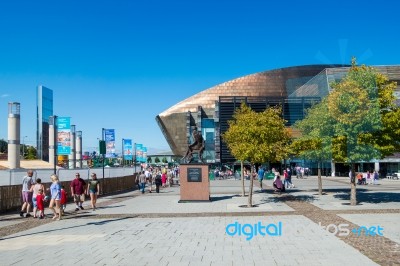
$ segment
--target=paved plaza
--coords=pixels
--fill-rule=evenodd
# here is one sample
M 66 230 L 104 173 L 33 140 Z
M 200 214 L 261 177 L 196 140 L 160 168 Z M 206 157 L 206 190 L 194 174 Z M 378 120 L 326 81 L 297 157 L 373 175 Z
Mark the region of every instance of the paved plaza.
M 254 208 L 243 208 L 247 203 L 247 197 L 241 197 L 241 180 L 219 180 L 211 182 L 212 201 L 208 203 L 179 203 L 179 186 L 162 189 L 161 193 L 147 193 L 143 195 L 136 190 L 122 194 L 103 197 L 99 200 L 99 208 L 95 211 L 87 209 L 75 213 L 73 204 L 68 204 L 66 217 L 60 221 L 53 221 L 49 218 L 42 220 L 30 218 L 20 218 L 18 214 L 4 214 L 0 216 L 0 243 L 1 265 L 193 265 L 400 265 L 400 180 L 381 180 L 378 185 L 358 186 L 359 206 L 349 206 L 349 184 L 346 178 L 323 178 L 324 195 L 318 196 L 316 176 L 305 179 L 292 179 L 297 188 L 289 189 L 284 195 L 272 192 L 270 180 L 264 181 L 264 190 L 254 186 Z M 366 235 L 366 230 L 340 235 L 343 224 L 348 230 L 377 227 L 382 228 L 381 235 Z M 255 226 L 265 225 L 272 229 L 263 235 L 261 229 L 254 229 Z M 238 227 L 244 225 L 248 228 L 240 235 Z M 329 227 L 327 231 L 322 226 Z

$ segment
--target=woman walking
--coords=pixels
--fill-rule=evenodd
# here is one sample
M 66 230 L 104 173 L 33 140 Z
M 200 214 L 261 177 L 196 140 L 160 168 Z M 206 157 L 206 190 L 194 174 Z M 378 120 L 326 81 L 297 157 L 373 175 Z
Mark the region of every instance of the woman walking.
M 49 207 L 53 212 L 54 215 L 52 219 L 55 220 L 53 219 L 61 220 L 61 216 L 62 216 L 60 205 L 61 193 L 61 186 L 59 183 L 59 179 L 57 175 L 53 174 L 54 175 L 51 175 L 52 184 L 50 187 L 51 198 L 50 202 Z M 55 204 L 55 208 L 54 206 Z
M 88 183 L 87 195 L 91 194 L 90 195 L 91 201 L 91 206 L 93 210 L 93 212 L 96 208 L 97 197 L 99 194 L 100 187 L 100 183 L 98 179 L 97 180 L 97 175 L 94 173 L 91 174 L 92 179 Z

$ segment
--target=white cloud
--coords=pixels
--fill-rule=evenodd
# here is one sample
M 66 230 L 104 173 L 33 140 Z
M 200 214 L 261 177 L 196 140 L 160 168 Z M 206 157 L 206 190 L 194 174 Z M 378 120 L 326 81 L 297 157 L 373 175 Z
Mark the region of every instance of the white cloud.
M 0 97 L 1 98 L 6 98 L 10 96 L 9 94 L 2 94 Z

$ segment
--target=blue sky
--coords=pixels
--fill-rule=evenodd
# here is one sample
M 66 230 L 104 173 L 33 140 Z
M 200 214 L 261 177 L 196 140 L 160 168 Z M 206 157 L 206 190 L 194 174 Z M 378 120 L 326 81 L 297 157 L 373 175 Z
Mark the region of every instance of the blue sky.
M 400 64 L 400 44 L 398 12 L 400 4 L 390 1 L 280 1 L 202 1 L 159 1 L 155 0 L 139 1 L 15 1 L 0 2 L 0 138 L 7 139 L 7 103 L 11 101 L 21 102 L 21 141 L 25 135 L 25 143 L 35 145 L 36 131 L 36 86 L 41 84 L 52 89 L 54 93 L 54 113 L 60 116 L 71 116 L 72 124 L 77 124 L 77 130 L 82 130 L 84 150 L 94 150 L 102 128 L 115 128 L 117 140 L 129 138 L 150 148 L 165 150 L 170 149 L 155 121 L 155 116 L 176 103 L 198 92 L 234 78 L 254 73 L 288 66 L 329 63 L 349 63 L 351 56 L 356 56 L 359 62 L 371 65 Z

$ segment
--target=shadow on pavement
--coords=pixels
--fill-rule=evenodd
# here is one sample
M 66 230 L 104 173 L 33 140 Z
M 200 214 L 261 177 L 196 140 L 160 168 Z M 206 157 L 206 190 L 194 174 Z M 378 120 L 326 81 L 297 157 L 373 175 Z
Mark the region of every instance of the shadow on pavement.
M 239 196 L 237 193 L 236 195 L 222 196 L 211 196 L 211 202 L 213 202 L 225 200 L 232 199 L 234 197 L 239 197 Z
M 96 222 L 89 222 L 85 224 L 73 226 L 59 228 L 51 230 L 46 230 L 39 232 L 25 234 L 17 235 L 19 236 L 6 237 L 0 238 L 0 241 L 3 241 L 11 239 L 19 238 L 23 237 L 28 236 L 38 235 L 51 232 L 63 231 L 67 229 L 71 229 L 75 228 L 84 227 L 92 225 L 97 225 L 95 226 L 101 225 L 99 226 L 106 224 L 123 220 L 130 219 L 132 218 L 130 217 L 124 217 L 122 218 L 112 219 Z M 79 216 L 79 218 L 83 218 L 85 216 L 83 215 L 81 216 Z M 91 215 L 85 215 L 87 217 L 86 218 Z
M 392 192 L 373 192 L 363 191 L 357 190 L 357 201 L 361 203 L 385 203 L 396 202 L 400 202 L 400 193 Z M 350 193 L 349 189 L 346 193 L 333 195 L 336 198 L 345 201 L 349 201 L 350 199 Z

